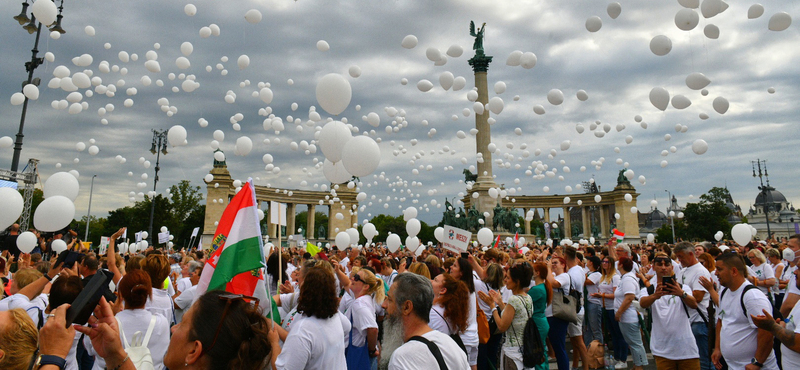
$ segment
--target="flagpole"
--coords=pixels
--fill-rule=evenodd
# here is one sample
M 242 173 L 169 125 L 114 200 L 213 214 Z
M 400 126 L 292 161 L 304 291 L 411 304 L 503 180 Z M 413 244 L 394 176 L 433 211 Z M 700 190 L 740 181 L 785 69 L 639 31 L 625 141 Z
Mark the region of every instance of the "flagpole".
M 281 277 L 282 279 L 282 243 L 281 228 L 282 220 L 281 203 L 278 202 L 278 222 L 277 227 L 279 260 L 278 267 L 279 268 L 278 281 L 276 284 L 276 288 L 282 284 Z

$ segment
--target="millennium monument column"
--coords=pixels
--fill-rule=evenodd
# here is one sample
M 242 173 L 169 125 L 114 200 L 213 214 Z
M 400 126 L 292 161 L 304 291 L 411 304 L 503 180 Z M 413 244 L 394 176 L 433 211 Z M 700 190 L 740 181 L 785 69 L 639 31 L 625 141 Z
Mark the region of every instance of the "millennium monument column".
M 498 187 L 494 180 L 492 172 L 492 153 L 488 151 L 488 146 L 491 141 L 490 126 L 488 122 L 490 110 L 485 108 L 482 114 L 476 114 L 476 128 L 478 132 L 476 136 L 476 153 L 482 154 L 482 161 L 479 157 L 477 165 L 477 181 L 472 185 L 471 193 L 477 192 L 480 196 L 475 200 L 478 211 L 483 214 L 487 211 L 489 216 L 485 218 L 485 226 L 491 228 L 493 224 L 493 209 L 499 202 L 502 207 L 502 199 L 498 197 L 494 199 L 489 196 L 488 189 Z M 485 28 L 485 23 L 476 30 L 474 22 L 470 22 L 470 35 L 475 37 L 474 45 L 475 55 L 468 61 L 473 70 L 478 96 L 477 101 L 485 106 L 488 102 L 488 92 L 487 71 L 493 57 L 485 55 L 483 45 L 483 40 Z

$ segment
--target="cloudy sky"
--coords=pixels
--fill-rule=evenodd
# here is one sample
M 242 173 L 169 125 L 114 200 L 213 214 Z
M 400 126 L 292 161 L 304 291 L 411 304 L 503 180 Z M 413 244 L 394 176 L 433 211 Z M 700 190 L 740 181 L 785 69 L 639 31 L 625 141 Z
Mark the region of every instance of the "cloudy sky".
M 663 211 L 669 189 L 684 204 L 715 186 L 727 186 L 745 211 L 756 197 L 758 181 L 752 177 L 751 160 L 767 159 L 771 183 L 793 201 L 799 200 L 797 146 L 800 54 L 797 22 L 782 31 L 769 31 L 768 24 L 774 13 L 800 14 L 800 2 L 763 0 L 764 15 L 748 20 L 749 2 L 730 1 L 726 10 L 710 18 L 699 15 L 698 25 L 687 32 L 676 27 L 675 16 L 689 1 L 620 1 L 621 14 L 613 20 L 607 12 L 608 1 L 317 1 L 313 0 L 209 1 L 90 1 L 64 3 L 64 35 L 55 40 L 43 31 L 39 51 L 52 53 L 55 61 L 42 64 L 34 75 L 42 79 L 40 98 L 29 103 L 21 162 L 38 157 L 43 179 L 58 171 L 78 170 L 82 194 L 76 199 L 77 217 L 86 212 L 91 175 L 96 174 L 92 213 L 99 216 L 130 203 L 128 193 L 152 190 L 153 167 L 140 164 L 140 156 L 155 164 L 155 156 L 149 153 L 152 130 L 181 125 L 188 130 L 188 145 L 171 148 L 161 160 L 159 192 L 185 178 L 198 186 L 211 168 L 213 131 L 222 130 L 226 136 L 220 145 L 234 179 L 258 178 L 256 183 L 280 188 L 312 190 L 327 182 L 322 173 L 323 154 L 292 150 L 292 143 L 310 142 L 328 117 L 346 121 L 379 142 L 381 161 L 375 175 L 363 177 L 361 190 L 370 195 L 359 218 L 417 206 L 422 220 L 437 223 L 443 210 L 434 205 L 465 191 L 461 170 L 475 164 L 474 112 L 466 94 L 475 84 L 467 61 L 473 54 L 468 22 L 486 23 L 485 50 L 495 58 L 489 69 L 490 97 L 499 96 L 505 103 L 492 128 L 492 140 L 499 148 L 493 159 L 503 159 L 505 169 L 495 164 L 496 181 L 525 195 L 565 194 L 583 191 L 577 185 L 593 177 L 603 189 L 610 190 L 625 162 L 646 183 L 633 182 L 640 194 L 639 208 L 646 210 L 655 196 Z M 22 107 L 11 105 L 11 95 L 19 90 L 34 39 L 12 19 L 20 7 L 11 2 L 0 11 L 0 78 L 2 122 L 0 136 L 15 137 Z M 89 71 L 101 86 L 78 90 L 89 108 L 75 115 L 51 102 L 65 100 L 70 92 L 46 87 L 61 64 L 73 73 Z M 335 117 L 321 109 L 315 94 L 318 80 L 327 73 L 340 73 L 352 86 L 352 99 L 344 112 Z M 692 103 L 688 108 L 659 110 L 648 99 L 654 87 L 664 87 L 671 96 L 682 95 Z M 285 123 L 284 132 L 264 131 L 259 110 L 267 107 Z M 531 69 L 506 64 L 509 55 L 516 51 L 535 53 L 538 63 Z M 425 55 L 430 47 L 443 54 L 454 45 L 465 52 L 436 67 Z M 446 91 L 438 83 L 445 71 L 466 78 L 466 88 Z M 660 34 L 670 38 L 673 48 L 661 57 L 650 51 L 651 40 Z M 711 81 L 704 94 L 687 86 L 686 77 L 701 72 Z M 234 156 L 235 141 L 245 135 L 255 144 L 248 156 Z M 189 68 L 181 69 L 175 64 L 184 42 L 193 44 Z M 252 94 L 268 83 L 275 96 L 269 106 Z M 156 54 L 161 71 L 154 73 L 144 67 L 147 53 Z M 533 178 L 538 163 L 557 170 L 553 177 Z M 564 103 L 553 106 L 546 97 L 553 88 L 563 92 Z M 711 105 L 718 96 L 729 101 L 729 109 L 721 115 Z M 93 140 L 100 153 L 76 150 L 76 143 Z M 267 172 L 261 156 L 271 154 L 280 173 Z M 412 50 L 400 46 L 405 35 L 415 35 L 420 42 Z M 706 154 L 693 154 L 692 143 L 701 139 L 709 143 Z M 252 8 L 262 13 L 262 21 L 251 25 L 244 16 Z M 603 26 L 596 32 L 587 31 L 587 18 L 598 16 Z M 612 129 L 600 139 L 589 125 L 598 122 Z M 181 88 L 185 78 L 194 78 L 200 87 L 190 93 Z M 364 117 L 372 111 L 380 115 L 380 127 L 369 126 Z M 5 168 L 10 167 L 13 147 L 0 148 Z M 203 27 L 218 24 L 219 36 L 201 37 Z M 91 65 L 77 67 L 72 58 L 91 54 Z M 429 92 L 421 92 L 416 84 L 425 78 L 435 85 Z M 704 28 L 719 27 L 718 39 L 705 37 Z M 176 111 L 171 117 L 160 108 L 161 97 Z M 241 55 L 248 55 L 250 64 L 243 70 L 236 64 Z M 243 117 L 236 132 L 230 119 L 239 112 Z M 492 87 L 502 80 L 507 90 L 497 95 Z M 406 112 L 404 117 L 389 117 L 390 107 Z M 309 122 L 311 108 L 320 114 L 323 121 Z M 326 40 L 331 50 L 318 51 L 318 40 Z M 120 52 L 138 56 L 137 60 L 121 61 Z M 354 65 L 363 72 L 356 79 L 348 73 Z M 196 16 L 186 15 L 186 4 L 195 5 Z M 110 85 L 116 85 L 115 95 L 101 94 Z M 224 101 L 229 90 L 237 96 L 234 103 Z M 580 101 L 575 93 L 585 90 L 589 100 Z M 572 144 L 565 152 L 560 147 L 566 139 Z M 688 127 L 687 132 L 676 132 L 676 124 Z M 709 10 L 715 0 L 704 0 Z M 539 104 L 545 114 L 533 112 Z M 399 128 L 387 134 L 386 126 Z M 640 115 L 646 127 L 634 119 Z M 202 117 L 209 126 L 197 124 Z

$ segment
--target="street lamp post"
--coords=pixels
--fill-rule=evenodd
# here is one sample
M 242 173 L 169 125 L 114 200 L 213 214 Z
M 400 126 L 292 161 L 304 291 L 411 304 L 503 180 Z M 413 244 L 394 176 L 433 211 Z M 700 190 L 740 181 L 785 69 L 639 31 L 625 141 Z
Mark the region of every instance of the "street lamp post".
M 668 193 L 668 203 L 666 204 L 670 205 L 667 207 L 668 215 L 670 218 L 670 222 L 672 234 L 672 241 L 673 245 L 675 244 L 675 240 L 674 219 L 674 211 L 670 211 L 671 205 L 672 197 L 671 193 L 667 190 L 664 191 Z
M 153 130 L 153 136 L 151 148 L 151 153 L 157 155 L 157 159 L 155 168 L 155 172 L 153 194 L 151 197 L 151 210 L 149 223 L 148 236 L 150 245 L 153 245 L 153 225 L 155 204 L 156 192 L 156 188 L 158 180 L 158 173 L 160 169 L 159 165 L 161 153 L 167 155 L 167 130 Z
M 753 168 L 753 178 L 758 177 L 760 181 L 760 185 L 758 188 L 762 196 L 763 203 L 763 211 L 764 211 L 767 229 L 767 235 L 766 240 L 769 240 L 771 233 L 769 217 L 769 213 L 772 207 L 771 195 L 771 191 L 775 189 L 770 186 L 766 164 L 766 160 L 757 159 L 756 161 L 751 161 Z M 764 184 L 764 177 L 766 177 L 766 187 Z M 766 199 L 768 194 L 770 195 L 770 200 Z M 763 164 L 763 174 L 762 171 L 762 162 Z M 758 171 L 756 175 L 756 167 Z
M 43 58 L 38 57 L 38 47 L 43 24 L 39 21 L 37 26 L 36 17 L 32 14 L 28 18 L 27 9 L 29 5 L 27 0 L 22 5 L 22 10 L 20 14 L 13 17 L 30 34 L 36 33 L 35 42 L 34 46 L 32 50 L 31 60 L 25 63 L 25 67 L 28 74 L 27 80 L 23 82 L 23 87 L 31 83 L 37 86 L 41 83 L 39 78 L 33 78 L 33 74 L 36 68 L 44 62 Z M 28 100 L 27 95 L 24 99 L 18 132 L 16 138 L 12 160 L 11 171 L 16 172 L 18 168 L 24 136 L 23 133 L 29 98 Z M 61 26 L 63 7 L 63 0 L 60 4 L 56 22 L 49 30 L 63 34 L 66 32 Z
M 88 241 L 89 227 L 91 221 L 90 217 L 91 213 L 91 207 L 93 191 L 93 184 L 94 180 L 97 176 L 96 174 L 92 176 L 90 190 L 90 196 L 88 205 L 87 216 L 87 221 L 86 225 L 84 241 Z

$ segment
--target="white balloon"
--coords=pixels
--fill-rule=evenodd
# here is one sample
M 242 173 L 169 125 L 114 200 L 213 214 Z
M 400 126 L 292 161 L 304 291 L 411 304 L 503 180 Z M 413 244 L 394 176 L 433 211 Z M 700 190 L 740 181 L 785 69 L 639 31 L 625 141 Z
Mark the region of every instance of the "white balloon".
M 581 101 L 585 101 L 589 99 L 588 95 L 585 90 L 578 90 L 576 94 L 576 97 Z
M 665 88 L 661 87 L 656 87 L 651 90 L 649 95 L 650 101 L 654 106 L 660 110 L 665 111 L 669 103 L 670 99 L 669 92 Z
M 701 139 L 698 139 L 694 141 L 692 145 L 692 149 L 695 154 L 701 155 L 705 153 L 708 149 L 708 145 L 705 141 Z
M 553 105 L 560 105 L 562 102 L 563 104 L 564 96 L 561 90 L 557 89 L 553 89 L 548 92 L 547 97 L 548 102 Z
M 197 10 L 195 5 L 191 4 L 187 4 L 184 8 L 184 11 L 187 16 L 193 16 L 196 14 Z
M 73 203 L 69 198 L 60 195 L 56 195 L 47 198 L 39 204 L 34 215 L 34 225 L 36 229 L 47 232 L 52 232 L 62 229 L 67 226 L 73 221 L 75 214 L 75 207 Z
M 729 103 L 728 100 L 723 97 L 716 97 L 712 103 L 714 110 L 720 114 L 722 114 L 726 113 L 729 107 Z
M 455 58 L 460 57 L 463 53 L 463 49 L 461 46 L 457 45 L 454 44 L 449 47 L 446 53 L 449 56 Z
M 205 182 L 210 183 L 212 180 L 213 182 L 214 176 L 211 174 L 206 174 L 204 177 Z
M 653 38 L 650 43 L 650 49 L 655 55 L 659 56 L 663 56 L 667 54 L 671 51 L 672 47 L 672 43 L 670 39 L 666 36 L 662 35 L 658 35 Z
M 490 111 L 495 114 L 500 114 L 504 108 L 504 101 L 499 97 L 492 97 L 487 104 Z
M 493 231 L 488 228 L 484 227 L 479 230 L 477 234 L 477 238 L 478 242 L 482 245 L 486 245 L 487 246 L 491 244 L 494 238 Z
M 324 40 L 319 40 L 316 45 L 317 49 L 324 52 L 329 50 L 330 48 L 329 44 Z
M 340 231 L 335 237 L 335 245 L 341 250 L 345 249 L 346 248 L 350 245 L 351 241 L 350 235 L 345 231 Z
M 66 251 L 68 247 L 65 241 L 64 241 L 60 239 L 54 239 L 51 244 L 51 248 L 56 254 L 60 254 L 61 252 Z
M 701 12 L 705 18 L 709 18 L 713 17 L 718 14 L 722 11 L 723 2 L 720 0 L 703 0 L 700 6 Z
M 21 252 L 27 254 L 31 253 L 38 243 L 38 239 L 35 234 L 29 231 L 26 231 L 19 234 L 16 241 L 16 245 Z
M 769 30 L 774 31 L 781 31 L 785 30 L 790 26 L 792 21 L 791 17 L 788 13 L 784 12 L 780 12 L 773 15 L 770 19 L 768 25 Z
M 629 202 L 633 201 L 631 200 L 633 199 L 631 194 L 627 193 L 624 196 L 625 201 Z
M 186 57 L 182 56 L 176 59 L 176 66 L 180 69 L 188 69 L 191 65 L 190 61 L 186 58 Z
M 451 72 L 447 71 L 444 71 L 439 77 L 439 82 L 441 86 L 445 91 L 449 90 L 452 86 L 454 81 L 454 76 Z
M 68 172 L 59 172 L 50 176 L 45 183 L 43 193 L 45 199 L 55 196 L 62 196 L 67 198 L 71 201 L 74 201 L 78 197 L 80 187 L 77 178 Z
M 251 151 L 253 147 L 253 143 L 250 138 L 246 136 L 241 136 L 243 137 L 238 138 L 236 142 L 235 147 L 238 152 L 240 156 L 244 156 L 248 155 Z
M 444 231 L 443 227 L 436 227 L 434 231 L 434 236 L 437 241 L 442 242 L 444 241 Z
M 176 146 L 183 146 L 186 141 L 187 137 L 187 131 L 183 126 L 179 125 L 173 125 L 169 130 L 167 134 L 167 138 L 171 146 L 175 147 Z
M 704 88 L 710 84 L 711 80 L 707 78 L 704 74 L 697 72 L 689 74 L 686 78 L 686 85 L 691 89 L 696 90 L 700 90 Z
M 610 18 L 615 19 L 621 14 L 621 7 L 620 3 L 616 2 L 612 2 L 614 3 L 610 3 L 607 7 L 607 14 L 608 14 Z
M 718 242 L 719 241 L 723 238 L 724 234 L 722 231 L 717 231 L 719 232 L 715 233 L 715 238 Z
M 351 179 L 352 175 L 348 173 L 340 161 L 334 163 L 327 159 L 325 159 L 323 166 L 323 174 L 327 180 L 334 184 L 340 184 L 345 182 Z
M 401 244 L 401 240 L 399 235 L 397 234 L 392 234 L 388 236 L 386 240 L 386 244 L 390 252 L 394 253 L 398 250 Z
M 429 47 L 426 51 L 426 56 L 430 61 L 435 62 L 436 62 L 443 58 L 439 49 L 433 47 Z
M 516 51 L 511 52 L 508 57 L 506 63 L 506 65 L 511 66 L 518 66 L 522 63 L 521 62 L 520 60 L 523 54 L 523 52 L 518 50 L 514 50 Z
M 262 14 L 259 10 L 255 9 L 251 9 L 246 12 L 244 17 L 248 23 L 253 24 L 259 23 L 262 19 Z
M 411 219 L 416 218 L 418 214 L 418 210 L 414 207 L 407 207 L 403 212 L 404 217 L 404 221 L 407 221 Z
M 349 75 L 354 78 L 359 78 L 362 73 L 362 69 L 358 66 L 351 66 L 348 71 Z
M 426 92 L 430 91 L 433 87 L 433 83 L 426 79 L 422 79 L 424 80 L 420 80 L 417 84 L 417 88 L 422 92 Z
M 653 243 L 655 239 L 655 237 L 652 233 L 648 233 L 646 238 L 648 243 Z
M 713 24 L 707 24 L 704 28 L 704 34 L 707 38 L 712 39 L 718 39 L 720 34 L 720 32 L 719 27 Z
M 26 84 L 23 88 L 23 93 L 28 99 L 33 100 L 37 100 L 39 96 L 39 90 L 37 86 L 33 84 Z
M 415 252 L 420 246 L 420 244 L 419 239 L 415 236 L 408 236 L 405 241 L 405 245 L 407 249 L 411 252 Z
M 182 54 L 187 57 L 191 55 L 193 51 L 193 44 L 189 42 L 183 42 L 181 45 L 180 49 Z
M 693 29 L 698 25 L 699 21 L 699 15 L 696 11 L 692 9 L 685 8 L 678 11 L 675 16 L 674 21 L 678 28 L 685 31 L 689 31 Z
M 416 36 L 412 35 L 408 35 L 406 36 L 405 36 L 401 43 L 401 46 L 407 49 L 411 49 L 415 47 L 418 43 L 418 40 Z
M 54 2 L 50 0 L 36 0 L 32 6 L 32 12 L 36 19 L 40 22 L 45 26 L 49 26 L 55 22 L 57 15 L 58 11 L 56 6 Z
M 411 236 L 415 236 L 420 232 L 421 228 L 421 224 L 419 220 L 415 218 L 411 218 L 413 219 L 409 219 L 406 223 L 406 230 L 408 235 Z
M 350 130 L 345 124 L 340 121 L 332 121 L 325 124 L 319 134 L 318 145 L 325 157 L 332 162 L 339 162 L 342 158 L 343 149 L 352 138 L 352 134 Z
M 357 136 L 357 137 L 350 139 L 343 149 L 341 155 L 341 161 L 347 172 L 357 177 L 363 177 L 372 174 L 378 166 L 380 162 L 380 149 L 378 145 L 372 138 L 362 135 Z
M 458 91 L 462 89 L 466 86 L 466 80 L 463 76 L 459 76 L 454 79 L 453 88 L 452 86 L 453 91 Z
M 537 58 L 535 54 L 531 52 L 526 52 L 521 55 L 519 59 L 520 65 L 521 66 L 526 69 L 531 69 L 535 66 L 537 62 Z
M 686 97 L 683 95 L 675 95 L 672 99 L 672 106 L 677 109 L 684 109 L 688 107 L 692 104 L 690 100 Z
M 344 231 L 348 234 L 350 240 L 350 244 L 357 244 L 359 240 L 359 233 L 357 229 L 355 228 L 349 228 Z
M 352 90 L 349 82 L 341 74 L 331 73 L 324 76 L 318 81 L 316 89 L 316 97 L 319 104 L 327 113 L 334 115 L 338 115 L 344 111 L 348 106 L 352 97 Z
M 747 15 L 748 15 L 748 19 L 755 19 L 760 17 L 764 13 L 764 9 L 763 5 L 759 4 L 754 4 L 749 7 Z
M 26 97 L 23 93 L 19 92 L 15 92 L 17 93 L 12 94 L 10 101 L 12 105 L 22 105 Z
M 244 69 L 248 67 L 250 63 L 250 60 L 248 56 L 246 55 L 242 55 L 238 58 L 237 63 L 239 69 Z
M 682 6 L 688 8 L 697 9 L 700 5 L 700 0 L 678 0 L 678 3 Z
M 744 223 L 740 223 L 733 226 L 731 231 L 731 235 L 735 242 L 740 245 L 743 246 L 747 245 L 751 240 L 753 235 L 752 234 L 750 225 Z
M 596 16 L 591 16 L 586 20 L 585 25 L 586 29 L 590 32 L 594 33 L 600 30 L 602 26 L 602 21 L 600 17 Z
M 24 201 L 21 194 L 16 189 L 5 187 L 0 187 L 0 209 L 4 210 L 0 214 L 0 228 L 4 229 L 13 224 L 18 219 L 22 212 L 24 207 Z

